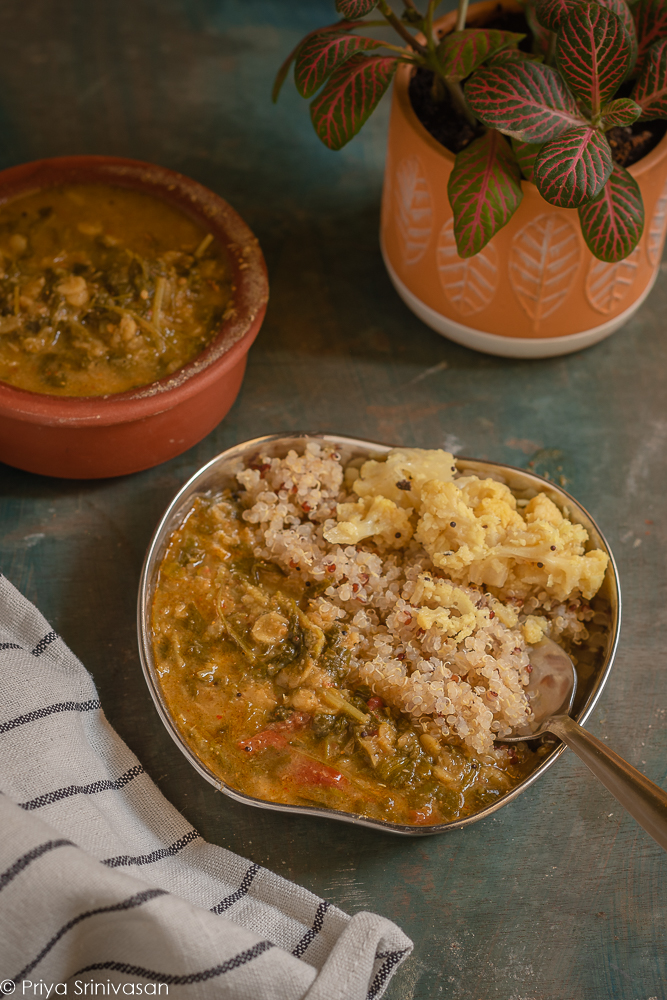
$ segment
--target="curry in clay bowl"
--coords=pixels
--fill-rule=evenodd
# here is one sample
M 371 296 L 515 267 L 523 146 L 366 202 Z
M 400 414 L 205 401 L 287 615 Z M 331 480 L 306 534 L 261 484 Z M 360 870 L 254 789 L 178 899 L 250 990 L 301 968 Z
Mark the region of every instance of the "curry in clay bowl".
M 242 219 L 222 198 L 191 179 L 157 165 L 105 156 L 74 156 L 25 164 L 0 172 L 0 461 L 28 471 L 66 478 L 96 478 L 120 475 L 148 468 L 180 454 L 210 432 L 228 412 L 240 389 L 249 349 L 260 328 L 269 296 L 266 269 L 258 242 Z
M 575 499 L 551 482 L 520 468 L 462 458 L 440 450 L 400 448 L 329 434 L 272 436 L 242 443 L 211 460 L 177 494 L 158 525 L 146 557 L 139 594 L 138 620 L 140 652 L 148 687 L 167 730 L 197 771 L 228 796 L 252 806 L 331 818 L 406 835 L 434 834 L 469 825 L 509 803 L 555 763 L 564 747 L 553 737 L 502 742 L 532 720 L 529 684 L 532 650 L 546 637 L 562 645 L 575 663 L 578 681 L 573 717 L 585 723 L 599 697 L 613 663 L 620 622 L 620 594 L 614 558 L 593 519 Z

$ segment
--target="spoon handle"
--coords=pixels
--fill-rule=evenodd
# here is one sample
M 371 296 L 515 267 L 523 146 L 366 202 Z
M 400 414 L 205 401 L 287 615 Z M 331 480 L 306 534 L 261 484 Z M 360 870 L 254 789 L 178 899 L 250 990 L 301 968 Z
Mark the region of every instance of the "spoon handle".
M 654 783 L 568 716 L 558 716 L 551 719 L 547 728 L 570 747 L 642 827 L 663 849 L 667 850 L 667 792 Z

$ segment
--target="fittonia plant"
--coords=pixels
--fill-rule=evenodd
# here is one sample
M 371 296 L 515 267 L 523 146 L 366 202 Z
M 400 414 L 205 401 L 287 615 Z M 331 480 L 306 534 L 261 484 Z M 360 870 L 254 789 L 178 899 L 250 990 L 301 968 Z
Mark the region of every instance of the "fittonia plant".
M 578 210 L 583 235 L 594 256 L 615 263 L 630 254 L 643 234 L 644 210 L 639 186 L 629 172 L 613 160 L 607 133 L 613 127 L 667 116 L 667 0 L 637 0 L 631 8 L 625 0 L 602 0 L 598 3 L 571 0 L 531 0 L 523 6 L 533 36 L 531 53 L 518 48 L 525 35 L 488 28 L 465 28 L 468 0 L 460 0 L 455 30 L 440 39 L 432 24 L 440 0 L 429 0 L 425 14 L 419 11 L 412 0 L 404 0 L 400 17 L 385 0 L 336 0 L 335 7 L 344 20 L 309 33 L 280 68 L 274 89 L 274 101 L 293 61 L 296 87 L 303 98 L 312 98 L 311 117 L 318 136 L 330 149 L 340 149 L 361 129 L 387 88 L 400 62 L 432 70 L 434 101 L 448 94 L 457 113 L 486 129 L 458 153 L 448 186 L 459 256 L 473 257 L 510 219 L 522 200 L 521 177 L 534 181 L 545 200 L 554 205 Z M 394 45 L 354 31 L 388 24 L 397 31 L 404 45 Z M 375 10 L 382 18 L 367 18 Z

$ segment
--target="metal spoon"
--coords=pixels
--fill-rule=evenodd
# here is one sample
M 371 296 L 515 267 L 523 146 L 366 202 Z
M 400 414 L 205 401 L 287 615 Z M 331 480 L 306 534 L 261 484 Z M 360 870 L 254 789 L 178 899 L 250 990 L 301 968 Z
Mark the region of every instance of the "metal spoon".
M 667 792 L 651 781 L 573 720 L 570 715 L 576 691 L 577 678 L 574 664 L 566 652 L 552 640 L 546 638 L 532 648 L 530 660 L 533 671 L 526 691 L 535 718 L 524 727 L 515 729 L 514 735 L 502 738 L 502 742 L 511 743 L 538 736 L 548 731 L 554 734 L 571 748 L 620 803 L 663 849 L 667 850 Z

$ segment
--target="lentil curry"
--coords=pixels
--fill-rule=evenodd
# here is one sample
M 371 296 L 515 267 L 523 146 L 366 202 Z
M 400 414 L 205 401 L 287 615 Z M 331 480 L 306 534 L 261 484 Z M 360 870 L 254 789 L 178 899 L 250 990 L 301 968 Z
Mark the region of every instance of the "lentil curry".
M 399 824 L 432 825 L 469 815 L 497 800 L 536 768 L 547 749 L 498 741 L 531 715 L 524 691 L 530 671 L 530 645 L 547 633 L 571 649 L 585 642 L 594 613 L 587 598 L 601 583 L 582 584 L 564 600 L 546 593 L 549 586 L 510 582 L 510 592 L 497 585 L 472 585 L 453 570 L 448 579 L 412 533 L 426 537 L 424 498 L 433 483 L 453 483 L 459 499 L 474 477 L 460 477 L 450 454 L 407 449 L 343 472 L 344 457 L 332 447 L 309 443 L 303 456 L 292 452 L 282 459 L 260 456 L 237 472 L 238 489 L 197 496 L 171 537 L 159 571 L 152 613 L 154 658 L 166 702 L 186 741 L 205 765 L 231 787 L 259 799 L 288 804 L 321 806 Z M 573 527 L 554 507 L 560 521 L 543 541 L 548 552 L 579 562 L 591 553 L 567 551 Z M 375 520 L 366 516 L 368 534 L 348 545 L 357 507 L 369 514 L 369 490 L 374 490 Z M 546 496 L 523 502 L 522 527 L 527 527 Z M 488 503 L 478 503 L 473 513 L 487 526 L 494 516 Z M 454 521 L 451 505 L 442 512 L 450 529 Z M 493 493 L 492 480 L 476 480 Z M 517 504 L 506 486 L 503 500 Z M 399 506 L 410 491 L 412 506 Z M 441 550 L 452 554 L 452 540 Z
M 0 380 L 34 392 L 70 396 L 103 396 L 149 384 L 177 370 L 200 354 L 217 333 L 231 306 L 232 289 L 226 258 L 211 234 L 159 198 L 138 191 L 101 184 L 71 184 L 29 194 L 0 207 Z

